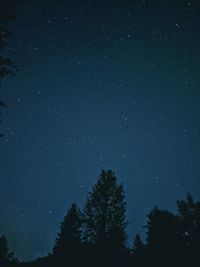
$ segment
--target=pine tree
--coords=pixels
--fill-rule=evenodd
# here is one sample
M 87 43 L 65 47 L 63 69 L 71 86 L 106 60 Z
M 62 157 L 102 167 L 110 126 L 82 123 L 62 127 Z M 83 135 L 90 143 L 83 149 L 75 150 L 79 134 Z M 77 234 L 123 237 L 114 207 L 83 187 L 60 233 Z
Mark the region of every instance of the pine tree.
M 8 246 L 8 242 L 5 236 L 3 235 L 1 236 L 0 237 L 0 266 L 2 267 L 6 267 L 13 266 L 11 267 L 17 266 L 19 262 L 17 258 L 14 257 L 14 253 L 10 251 L 9 247 Z
M 126 248 L 126 235 L 125 230 L 127 223 L 125 216 L 126 208 L 126 204 L 124 200 L 124 190 L 122 184 L 117 184 L 117 180 L 115 174 L 111 169 L 107 171 L 103 170 L 97 182 L 94 186 L 91 193 L 89 194 L 84 211 L 84 218 L 85 228 L 84 237 L 85 241 L 91 245 L 96 248 L 97 258 L 98 261 L 103 261 L 105 258 L 108 264 L 109 258 L 113 263 L 113 260 L 119 260 L 119 258 L 122 253 Z
M 153 252 L 159 252 L 168 251 L 176 248 L 176 242 L 178 238 L 178 223 L 177 219 L 175 215 L 169 211 L 165 210 L 161 210 L 157 208 L 154 208 L 150 213 L 148 216 L 147 227 L 146 225 L 147 231 L 147 245 L 149 249 Z
M 9 75 L 13 74 L 13 71 L 15 67 L 14 61 L 9 58 L 1 56 L 1 49 L 5 46 L 6 46 L 8 41 L 12 35 L 12 34 L 8 29 L 6 24 L 16 18 L 16 14 L 17 4 L 22 0 L 10 1 L 12 0 L 8 0 L 6 1 L 0 1 L 0 88 L 1 86 L 1 78 L 3 78 Z M 1 114 L 1 107 L 5 106 L 4 102 L 0 100 L 0 116 Z M 4 136 L 0 132 L 0 137 Z
M 7 28 L 7 24 L 10 20 L 11 21 L 16 18 L 16 14 L 17 4 L 21 1 L 19 0 L 14 1 L 8 0 L 6 1 L 0 1 L 0 49 L 1 49 L 5 46 L 12 35 L 12 34 Z M 11 59 L 3 57 L 0 54 L 0 78 L 1 78 L 13 73 L 14 62 Z
M 192 196 L 188 193 L 186 198 L 185 200 L 177 201 L 178 215 L 180 230 L 179 230 L 181 238 L 181 249 L 180 254 L 182 253 L 181 252 L 185 251 L 184 256 L 184 261 L 186 261 L 186 254 L 188 259 L 190 258 L 197 259 L 199 258 L 200 236 L 200 202 L 194 202 Z
M 139 234 L 138 233 L 135 237 L 135 238 L 132 251 L 131 260 L 132 265 L 141 266 L 145 265 L 146 253 L 147 255 L 146 251 L 145 244 L 143 243 Z
M 152 210 L 148 216 L 148 219 L 146 227 L 147 229 L 147 237 L 146 241 L 147 241 L 146 247 L 148 252 L 148 259 L 151 264 L 157 266 L 169 266 L 174 264 L 175 255 L 177 254 L 177 249 L 179 246 L 179 227 L 177 218 L 174 214 L 169 211 L 165 210 L 161 210 L 156 207 Z
M 12 252 L 11 253 L 9 249 L 7 240 L 5 236 L 3 235 L 4 236 L 0 236 L 0 261 L 5 260 L 6 260 L 10 261 L 13 257 L 13 253 Z
M 69 265 L 73 263 L 77 260 L 77 253 L 79 253 L 81 245 L 81 228 L 82 224 L 81 213 L 79 209 L 76 204 L 72 204 L 72 205 L 60 226 L 60 230 L 56 239 L 55 242 L 53 250 L 53 255 L 59 262 L 63 262 L 64 263 L 68 261 Z
M 143 254 L 145 247 L 144 243 L 143 243 L 139 234 L 138 233 L 135 237 L 133 249 L 133 252 L 135 256 L 141 256 Z

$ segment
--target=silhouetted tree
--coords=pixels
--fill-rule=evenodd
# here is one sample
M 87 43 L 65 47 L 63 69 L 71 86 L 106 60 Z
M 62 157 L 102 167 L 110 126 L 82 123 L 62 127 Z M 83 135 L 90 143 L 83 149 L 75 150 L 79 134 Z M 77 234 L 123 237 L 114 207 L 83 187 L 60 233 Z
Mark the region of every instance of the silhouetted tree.
M 9 39 L 12 35 L 7 26 L 8 23 L 16 18 L 16 10 L 18 2 L 22 2 L 19 0 L 1 0 L 0 3 L 0 51 L 6 45 Z M 4 57 L 0 54 L 0 79 L 7 76 L 8 75 L 13 74 L 13 69 L 15 66 L 14 61 L 9 58 Z M 0 111 L 1 113 L 1 108 L 5 105 L 0 99 Z M 0 87 L 1 85 L 1 79 L 0 81 Z M 0 134 L 0 137 L 2 137 L 2 134 Z
M 148 258 L 149 263 L 155 266 L 189 266 L 195 262 L 199 261 L 200 235 L 200 202 L 194 202 L 192 197 L 189 193 L 185 200 L 177 201 L 178 214 L 175 215 L 168 211 L 164 210 L 160 210 L 157 208 L 153 209 L 148 216 L 147 227 L 147 239 L 146 250 Z
M 84 210 L 83 215 L 76 204 L 72 204 L 60 226 L 60 230 L 54 244 L 53 253 L 47 256 L 39 258 L 34 261 L 20 264 L 21 267 L 77 267 L 81 266 L 94 267 L 123 267 L 144 267 L 149 266 L 160 267 L 179 266 L 183 267 L 190 266 L 199 266 L 200 230 L 200 202 L 194 202 L 192 197 L 189 193 L 185 199 L 177 202 L 178 214 L 165 210 L 161 210 L 156 207 L 151 211 L 147 217 L 146 232 L 147 236 L 144 244 L 139 235 L 135 237 L 133 249 L 129 250 L 126 246 L 126 236 L 125 229 L 127 224 L 125 216 L 126 206 L 124 199 L 124 190 L 122 184 L 118 184 L 114 172 L 110 170 L 106 171 L 103 170 L 100 177 L 97 181 L 88 197 Z M 0 238 L 0 267 L 14 267 L 19 263 L 14 258 L 8 247 L 7 239 L 2 235 Z
M 0 260 L 11 260 L 13 257 L 13 253 L 11 252 L 10 251 L 8 247 L 8 243 L 6 238 L 4 235 L 0 237 Z
M 0 266 L 3 267 L 16 266 L 18 264 L 18 260 L 14 257 L 14 253 L 10 251 L 6 237 L 3 235 L 1 236 L 0 237 Z
M 173 264 L 173 260 L 175 256 L 177 249 L 179 245 L 179 227 L 178 223 L 177 218 L 174 214 L 166 210 L 161 210 L 155 207 L 148 216 L 148 219 L 146 227 L 147 229 L 147 240 L 146 238 L 147 243 L 146 245 L 150 262 L 152 261 L 156 266 L 161 264 L 166 266 L 169 264 Z
M 84 239 L 86 243 L 92 246 L 93 252 L 92 254 L 95 258 L 91 264 L 100 264 L 114 265 L 116 266 L 121 260 L 125 252 L 126 248 L 126 235 L 125 230 L 127 223 L 125 216 L 126 208 L 126 204 L 124 200 L 124 190 L 122 184 L 117 184 L 117 180 L 115 174 L 111 169 L 107 171 L 103 170 L 97 182 L 94 186 L 92 191 L 89 195 L 87 201 L 84 211 L 84 220 L 85 226 Z
M 7 23 L 16 18 L 16 8 L 19 1 L 19 0 L 14 1 L 12 0 L 4 0 L 0 1 L 0 49 L 4 47 L 7 43 L 7 42 L 12 35 L 10 31 L 8 30 Z M 14 62 L 11 59 L 0 56 L 0 78 L 3 77 L 4 77 L 12 73 L 13 73 Z
M 187 240 L 187 242 L 194 242 L 198 240 L 199 242 L 200 238 L 200 202 L 194 202 L 192 197 L 191 194 L 188 193 L 186 200 L 177 201 L 178 213 L 179 218 L 182 224 L 182 230 Z
M 81 232 L 82 222 L 81 213 L 79 209 L 76 204 L 72 204 L 72 205 L 60 226 L 60 230 L 56 239 L 53 250 L 53 257 L 58 261 L 59 265 L 64 264 L 63 265 L 67 263 L 70 266 L 76 266 L 76 264 L 80 260 L 79 255 L 81 248 Z
M 139 234 L 138 233 L 135 237 L 135 238 L 131 255 L 130 256 L 130 261 L 131 265 L 136 266 L 143 266 L 141 265 L 145 264 L 146 254 L 146 248 L 144 243 L 143 243 Z
M 133 249 L 133 253 L 137 255 L 139 255 L 143 254 L 144 248 L 145 247 L 143 242 L 142 242 L 141 238 L 139 234 L 138 233 L 135 237 Z
M 176 239 L 177 227 L 177 220 L 175 215 L 170 212 L 166 210 L 161 210 L 157 208 L 154 208 L 150 213 L 148 216 L 148 220 L 146 228 L 147 228 L 147 245 L 150 250 L 155 251 L 161 251 L 167 249 L 167 250 L 172 248 L 170 247 L 175 245 L 174 239 L 175 241 Z
M 47 255 L 49 256 L 40 257 L 37 259 L 33 261 L 27 262 L 21 262 L 18 267 L 20 266 L 21 267 L 52 267 L 61 266 L 60 264 L 53 262 L 53 256 L 51 255 Z
M 181 243 L 179 254 L 185 256 L 181 256 L 185 262 L 188 261 L 189 263 L 192 258 L 195 261 L 199 259 L 200 237 L 200 202 L 194 202 L 192 196 L 188 193 L 186 198 L 185 200 L 177 201 L 178 214 L 179 224 L 180 237 Z

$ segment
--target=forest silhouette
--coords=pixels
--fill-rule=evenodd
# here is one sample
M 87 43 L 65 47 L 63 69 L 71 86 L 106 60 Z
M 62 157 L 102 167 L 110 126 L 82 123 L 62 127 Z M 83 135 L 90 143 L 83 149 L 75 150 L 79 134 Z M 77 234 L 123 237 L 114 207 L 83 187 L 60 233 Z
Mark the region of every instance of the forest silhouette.
M 20 262 L 10 250 L 6 236 L 0 236 L 0 267 L 13 267 L 17 266 L 26 267 L 38 267 L 42 266 L 55 267 L 76 267 L 81 266 L 94 267 L 107 266 L 111 267 L 148 266 L 199 266 L 200 238 L 200 201 L 195 202 L 189 193 L 184 200 L 177 201 L 177 213 L 175 214 L 167 210 L 161 210 L 155 206 L 147 216 L 147 221 L 145 226 L 146 232 L 146 237 L 144 241 L 141 239 L 140 235 L 136 235 L 132 247 L 128 246 L 128 237 L 126 231 L 126 227 L 128 223 L 126 219 L 126 209 L 125 194 L 123 185 L 118 183 L 115 173 L 111 170 L 103 171 L 88 196 L 82 212 L 75 202 L 73 203 L 67 213 L 60 225 L 60 229 L 53 245 L 52 250 L 48 255 L 37 259 L 31 262 Z M 4 47 L 11 36 L 12 35 L 5 25 L 16 17 L 16 3 L 21 1 L 6 0 L 0 2 L 0 49 Z M 14 63 L 11 59 L 0 56 L 0 79 L 8 75 L 13 73 Z M 4 106 L 4 102 L 0 100 L 0 108 Z
M 125 194 L 123 184 L 119 184 L 113 170 L 102 170 L 101 174 L 88 196 L 82 212 L 79 208 L 76 203 L 72 204 L 60 225 L 60 229 L 53 245 L 52 252 L 46 256 L 37 259 L 31 262 L 20 262 L 10 250 L 5 236 L 0 236 L 0 266 L 4 267 L 9 266 L 35 267 L 44 266 L 54 267 L 79 266 L 113 266 L 128 266 L 191 266 L 191 264 L 199 262 L 200 235 L 200 201 L 195 202 L 190 194 L 187 195 L 186 199 L 177 201 L 177 213 L 175 214 L 167 210 L 162 210 L 156 207 L 151 210 L 147 217 L 146 230 L 146 238 L 144 242 L 137 233 L 132 247 L 128 246 L 126 230 L 127 222 L 125 213 L 126 209 Z

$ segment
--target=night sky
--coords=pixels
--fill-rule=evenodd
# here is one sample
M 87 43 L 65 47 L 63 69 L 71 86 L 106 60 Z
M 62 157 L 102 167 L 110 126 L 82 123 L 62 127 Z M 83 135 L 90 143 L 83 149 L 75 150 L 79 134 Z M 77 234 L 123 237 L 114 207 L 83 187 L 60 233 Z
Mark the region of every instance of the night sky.
M 70 1 L 42 0 L 40 1 L 24 1 L 18 12 L 18 18 L 8 25 L 14 35 L 0 53 L 15 60 L 18 68 L 15 77 L 7 77 L 1 84 L 0 97 L 7 105 L 2 111 L 1 131 L 5 135 L 0 140 L 1 157 L 0 162 L 0 232 L 8 237 L 9 245 L 20 259 L 32 259 L 50 252 L 60 223 L 71 203 L 76 201 L 82 209 L 88 192 L 103 169 L 113 168 L 120 182 L 123 182 L 126 192 L 129 242 L 131 243 L 135 234 L 141 232 L 144 238 L 146 215 L 155 206 L 175 210 L 176 200 L 184 198 L 189 190 L 196 200 L 200 195 L 200 167 L 199 163 L 200 135 L 200 1 L 173 0 L 165 1 L 158 0 L 110 1 Z

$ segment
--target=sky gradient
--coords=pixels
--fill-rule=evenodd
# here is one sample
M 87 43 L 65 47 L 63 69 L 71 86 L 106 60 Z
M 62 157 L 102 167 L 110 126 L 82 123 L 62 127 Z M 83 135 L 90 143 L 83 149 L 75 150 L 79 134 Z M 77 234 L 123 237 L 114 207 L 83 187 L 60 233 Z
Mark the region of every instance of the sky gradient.
M 50 252 L 60 223 L 71 203 L 76 201 L 82 209 L 87 195 L 102 169 L 112 168 L 121 182 L 123 182 L 126 192 L 129 242 L 131 243 L 135 234 L 145 232 L 142 227 L 145 223 L 148 212 L 156 205 L 161 208 L 175 209 L 177 199 L 184 198 L 187 192 L 191 192 L 195 199 L 200 196 L 200 169 L 199 164 L 200 138 L 200 60 L 200 4 L 196 1 L 138 1 L 66 1 L 50 1 L 40 0 L 22 4 L 19 9 L 17 19 L 8 26 L 14 34 L 7 45 L 1 52 L 16 61 L 18 70 L 15 76 L 6 78 L 2 83 L 0 90 L 0 97 L 7 104 L 2 113 L 1 131 L 5 135 L 0 141 L 1 156 L 0 165 L 0 233 L 6 234 L 10 245 L 20 259 L 32 259 Z

